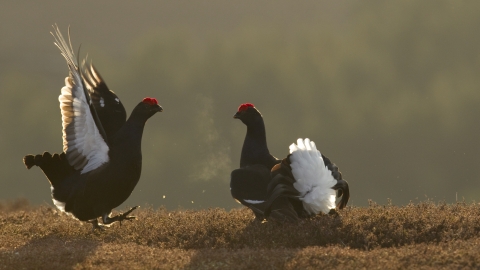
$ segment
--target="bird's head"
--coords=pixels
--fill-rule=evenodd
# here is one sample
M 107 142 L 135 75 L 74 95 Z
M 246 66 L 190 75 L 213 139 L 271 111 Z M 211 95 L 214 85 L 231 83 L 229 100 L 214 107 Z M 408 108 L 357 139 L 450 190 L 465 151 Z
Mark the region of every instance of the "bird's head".
M 233 118 L 238 119 L 240 119 L 243 123 L 247 125 L 256 121 L 260 119 L 262 119 L 262 117 L 261 113 L 257 110 L 253 104 L 249 103 L 244 103 L 239 106 L 237 111 Z
M 155 113 L 164 111 L 163 110 L 163 109 L 158 103 L 157 99 L 148 97 L 145 97 L 137 106 L 134 110 L 135 111 L 142 115 L 146 116 L 146 120 L 147 119 L 154 115 Z

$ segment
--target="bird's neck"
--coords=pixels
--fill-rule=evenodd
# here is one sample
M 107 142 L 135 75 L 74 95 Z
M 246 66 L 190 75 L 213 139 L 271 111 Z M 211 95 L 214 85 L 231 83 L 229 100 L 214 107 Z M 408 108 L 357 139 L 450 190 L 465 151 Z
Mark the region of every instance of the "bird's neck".
M 264 160 L 267 160 L 271 158 L 271 156 L 267 146 L 265 127 L 263 120 L 260 118 L 259 120 L 254 122 L 247 125 L 247 131 L 242 150 L 241 158 L 240 163 L 240 167 L 256 164 L 262 164 Z
M 141 157 L 141 143 L 145 124 L 146 120 L 138 119 L 134 116 L 131 116 L 117 133 L 114 140 L 111 151 L 116 150 L 121 151 L 125 155 L 130 157 L 135 158 Z

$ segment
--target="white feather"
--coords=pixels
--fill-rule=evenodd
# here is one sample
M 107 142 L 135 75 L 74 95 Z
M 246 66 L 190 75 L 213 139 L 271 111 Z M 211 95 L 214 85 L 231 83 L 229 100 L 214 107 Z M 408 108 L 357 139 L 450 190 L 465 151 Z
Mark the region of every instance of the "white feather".
M 61 94 L 59 97 L 60 107 L 62 116 L 63 136 L 63 150 L 66 154 L 67 160 L 75 169 L 80 170 L 82 174 L 98 168 L 103 164 L 109 161 L 108 152 L 109 148 L 99 132 L 92 115 L 85 95 L 84 86 L 71 46 L 68 46 L 57 27 L 56 30 L 55 43 L 62 53 L 66 60 L 70 71 L 70 76 L 65 79 L 65 85 L 61 90 Z
M 243 200 L 246 202 L 252 204 L 258 204 L 263 203 L 266 201 L 258 200 Z
M 55 205 L 60 211 L 65 212 L 65 203 L 63 202 L 61 202 L 52 198 L 53 202 Z
M 307 138 L 306 140 L 298 139 L 296 144 L 289 145 L 291 155 L 290 157 L 292 173 L 296 181 L 293 185 L 300 193 L 300 200 L 302 200 L 304 208 L 309 214 L 318 214 L 319 212 L 328 213 L 330 210 L 335 208 L 336 191 L 331 188 L 336 184 L 336 182 L 331 173 L 325 165 L 320 152 L 317 149 L 315 143 Z
M 53 198 L 52 199 L 54 204 L 60 211 L 65 212 L 65 203 L 57 200 Z M 51 187 L 51 191 L 53 195 L 53 193 L 54 189 L 52 185 Z

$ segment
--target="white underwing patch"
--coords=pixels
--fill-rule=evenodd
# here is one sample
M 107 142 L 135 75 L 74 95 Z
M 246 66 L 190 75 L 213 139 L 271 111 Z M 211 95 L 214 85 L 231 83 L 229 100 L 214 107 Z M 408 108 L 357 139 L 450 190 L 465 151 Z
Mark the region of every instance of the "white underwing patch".
M 250 204 L 258 204 L 263 203 L 266 201 L 258 200 L 243 200 L 246 202 Z

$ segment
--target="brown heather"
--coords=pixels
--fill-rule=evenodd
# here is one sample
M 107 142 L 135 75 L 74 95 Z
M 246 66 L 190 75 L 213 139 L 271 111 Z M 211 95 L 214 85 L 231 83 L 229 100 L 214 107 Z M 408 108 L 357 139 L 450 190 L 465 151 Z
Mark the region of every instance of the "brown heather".
M 136 211 L 139 220 L 114 225 L 104 231 L 92 231 L 91 225 L 79 222 L 49 206 L 31 207 L 24 199 L 0 204 L 0 269 L 80 269 L 98 267 L 109 269 L 328 269 L 336 268 L 349 269 L 474 269 L 480 268 L 480 203 L 437 204 L 428 201 L 399 207 L 391 205 L 382 206 L 372 203 L 367 207 L 349 207 L 335 216 L 322 215 L 296 224 L 257 223 L 253 221 L 253 215 L 246 208 L 228 212 L 222 209 L 212 209 L 197 211 L 184 210 L 170 211 L 145 207 Z

